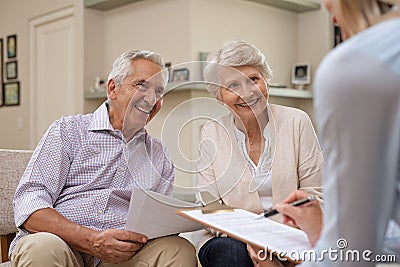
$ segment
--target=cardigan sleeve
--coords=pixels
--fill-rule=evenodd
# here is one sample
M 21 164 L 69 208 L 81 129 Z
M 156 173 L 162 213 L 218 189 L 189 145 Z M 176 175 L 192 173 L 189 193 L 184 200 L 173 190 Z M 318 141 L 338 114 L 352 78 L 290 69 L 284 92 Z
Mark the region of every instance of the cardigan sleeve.
M 302 112 L 302 116 L 300 117 L 299 130 L 300 134 L 299 135 L 298 164 L 298 182 L 299 180 L 298 188 L 308 193 L 316 195 L 322 200 L 322 173 L 324 160 L 323 158 L 322 151 L 310 119 L 307 114 Z
M 221 197 L 218 191 L 216 181 L 216 176 L 213 167 L 213 160 L 215 160 L 216 152 L 216 146 L 213 140 L 208 137 L 206 129 L 207 124 L 201 128 L 200 149 L 200 162 L 198 166 L 197 185 L 197 191 L 198 193 L 207 191 L 217 198 Z

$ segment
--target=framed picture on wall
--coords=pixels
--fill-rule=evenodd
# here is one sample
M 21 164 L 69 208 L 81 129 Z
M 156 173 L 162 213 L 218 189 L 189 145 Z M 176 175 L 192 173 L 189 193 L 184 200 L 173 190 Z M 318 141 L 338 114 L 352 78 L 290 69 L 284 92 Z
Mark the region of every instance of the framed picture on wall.
M 17 61 L 6 62 L 6 79 L 16 79 L 18 75 L 17 70 Z
M 302 85 L 309 84 L 311 81 L 311 71 L 310 64 L 308 63 L 297 63 L 293 65 L 292 70 L 292 84 L 298 85 Z
M 204 68 L 205 68 L 207 64 L 207 60 L 209 53 L 210 52 L 201 52 L 200 51 L 199 56 L 201 63 L 200 62 L 201 66 L 201 74 L 204 80 L 203 74 Z
M 18 82 L 6 82 L 8 83 L 3 83 L 3 101 L 5 106 L 12 106 L 19 105 L 20 103 L 20 83 Z
M 188 81 L 189 79 L 189 69 L 185 68 L 181 68 L 183 69 L 177 69 L 173 70 L 172 81 L 173 82 L 184 81 Z
M 12 58 L 16 58 L 17 52 L 17 36 L 15 35 L 11 35 L 7 37 L 7 54 L 9 59 Z
M 207 61 L 207 58 L 209 54 L 209 52 L 200 52 L 199 55 L 200 61 Z

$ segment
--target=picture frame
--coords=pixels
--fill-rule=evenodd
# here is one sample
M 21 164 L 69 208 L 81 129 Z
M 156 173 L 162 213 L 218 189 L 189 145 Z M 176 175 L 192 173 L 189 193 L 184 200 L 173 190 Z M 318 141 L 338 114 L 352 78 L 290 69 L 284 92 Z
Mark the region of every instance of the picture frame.
M 11 35 L 7 36 L 7 55 L 9 59 L 14 58 L 16 58 L 17 54 L 17 37 L 14 33 L 14 35 Z
M 4 70 L 3 72 L 4 60 L 3 56 L 4 54 L 4 47 L 3 38 L 0 38 L 0 107 L 4 105 L 3 100 L 3 85 L 2 87 L 3 81 L 3 76 Z
M 165 64 L 165 68 L 168 72 L 167 71 L 168 78 L 168 82 L 170 82 L 171 78 L 171 70 L 172 62 L 166 62 Z
M 209 53 L 210 52 L 201 52 L 200 51 L 199 56 L 201 67 L 201 74 L 203 81 L 204 79 L 203 72 L 205 68 L 208 63 L 207 60 Z
M 207 60 L 209 53 L 210 52 L 200 52 L 199 55 L 200 61 L 207 61 Z
M 18 75 L 17 61 L 11 61 L 6 63 L 6 78 L 7 80 L 12 79 L 16 79 Z
M 173 72 L 171 81 L 174 82 L 184 81 L 188 81 L 189 79 L 189 69 L 185 68 L 181 68 L 183 69 L 174 69 Z
M 311 68 L 309 63 L 296 63 L 293 65 L 292 72 L 292 84 L 297 85 L 303 85 L 310 84 L 311 80 Z
M 15 106 L 20 105 L 20 83 L 18 82 L 5 82 L 7 83 L 3 83 L 3 93 L 2 91 L 4 105 L 7 106 Z

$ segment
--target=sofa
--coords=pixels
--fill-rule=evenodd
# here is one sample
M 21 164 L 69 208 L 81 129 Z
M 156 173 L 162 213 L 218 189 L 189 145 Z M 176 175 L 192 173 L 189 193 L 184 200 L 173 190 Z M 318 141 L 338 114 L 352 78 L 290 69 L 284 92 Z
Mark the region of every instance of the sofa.
M 11 266 L 8 261 L 8 251 L 10 243 L 14 237 L 17 230 L 14 221 L 13 205 L 12 204 L 14 193 L 21 177 L 29 161 L 33 151 L 27 150 L 16 150 L 0 149 L 0 194 L 1 198 L 0 207 L 0 249 L 1 255 L 0 262 L 0 266 Z

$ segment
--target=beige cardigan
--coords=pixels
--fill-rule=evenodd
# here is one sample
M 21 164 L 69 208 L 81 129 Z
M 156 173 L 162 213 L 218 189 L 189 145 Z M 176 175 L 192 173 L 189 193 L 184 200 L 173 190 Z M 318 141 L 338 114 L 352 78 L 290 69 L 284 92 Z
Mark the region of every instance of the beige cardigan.
M 272 166 L 272 194 L 273 205 L 280 202 L 296 189 L 300 189 L 312 194 L 316 194 L 322 198 L 321 180 L 323 164 L 322 152 L 309 117 L 306 113 L 298 109 L 269 104 L 268 113 L 271 130 L 271 143 L 273 159 Z M 258 192 L 250 189 L 252 176 L 246 160 L 238 145 L 234 131 L 234 117 L 231 113 L 206 123 L 201 130 L 201 143 L 200 147 L 201 157 L 200 171 L 198 177 L 198 192 L 207 191 L 223 200 L 226 205 L 240 208 L 259 213 L 263 212 Z M 213 235 L 206 230 L 204 234 L 200 239 L 198 249 Z M 274 217 L 279 221 L 279 216 Z

